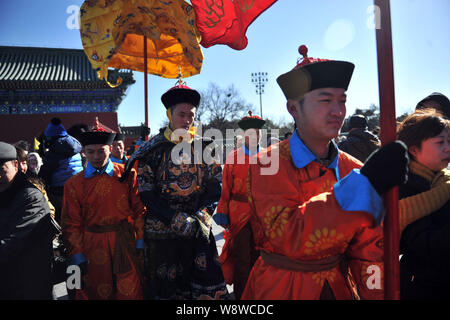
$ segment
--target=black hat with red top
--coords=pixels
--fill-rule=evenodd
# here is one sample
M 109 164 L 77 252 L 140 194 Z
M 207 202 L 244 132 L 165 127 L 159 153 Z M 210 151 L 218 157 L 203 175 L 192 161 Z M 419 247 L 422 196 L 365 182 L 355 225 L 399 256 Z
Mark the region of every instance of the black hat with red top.
M 112 145 L 113 142 L 116 135 L 114 131 L 99 122 L 98 117 L 96 117 L 94 125 L 91 127 L 89 131 L 81 133 L 80 138 L 80 142 L 83 146 L 96 144 L 107 145 Z
M 298 60 L 296 66 L 290 71 L 279 76 L 277 81 L 284 94 L 287 99 L 300 100 L 307 93 L 314 90 L 322 88 L 341 88 L 347 90 L 354 68 L 354 64 L 346 61 L 336 61 L 324 59 L 312 58 L 307 55 L 308 49 L 305 45 L 301 45 L 298 50 L 303 57 Z
M 238 126 L 242 129 L 245 130 L 253 128 L 254 129 L 261 129 L 265 123 L 265 122 L 261 117 L 254 115 L 252 115 L 252 111 L 248 111 L 249 115 L 244 117 L 238 122 Z
M 184 84 L 181 83 L 171 88 L 166 92 L 162 95 L 161 100 L 165 107 L 167 109 L 179 103 L 189 103 L 198 108 L 200 101 L 200 95 L 197 91 L 190 88 Z

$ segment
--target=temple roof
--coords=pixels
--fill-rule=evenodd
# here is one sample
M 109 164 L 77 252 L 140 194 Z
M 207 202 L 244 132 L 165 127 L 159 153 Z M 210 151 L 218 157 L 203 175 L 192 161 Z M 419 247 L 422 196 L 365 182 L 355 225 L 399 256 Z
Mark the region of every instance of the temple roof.
M 49 88 L 109 88 L 108 84 L 103 80 L 99 80 L 96 75 L 96 71 L 92 67 L 83 50 L 79 49 L 70 49 L 27 47 L 5 46 L 0 46 L 0 89 L 15 89 L 34 88 L 38 89 Z M 110 70 L 108 77 L 109 81 L 115 83 L 119 75 L 123 78 L 123 82 L 121 86 L 125 88 L 129 85 L 135 82 L 131 71 L 115 70 Z

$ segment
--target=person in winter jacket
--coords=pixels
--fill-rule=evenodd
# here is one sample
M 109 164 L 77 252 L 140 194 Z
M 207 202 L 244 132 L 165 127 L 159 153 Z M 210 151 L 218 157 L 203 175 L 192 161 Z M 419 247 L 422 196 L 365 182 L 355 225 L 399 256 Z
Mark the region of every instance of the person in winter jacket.
M 83 170 L 81 154 L 80 154 L 82 147 L 79 141 L 67 133 L 59 118 L 53 118 L 47 128 L 44 134 L 48 143 L 48 151 L 44 154 L 42 166 L 39 173 L 39 177 L 43 180 L 47 187 L 49 198 L 56 210 L 55 218 L 59 224 L 60 220 L 64 184 L 72 176 Z
M 400 293 L 401 299 L 450 299 L 450 276 L 448 272 L 450 265 L 450 172 L 446 168 L 450 161 L 450 139 L 449 134 L 450 122 L 434 110 L 417 111 L 405 119 L 399 128 L 398 139 L 402 141 L 407 145 L 411 160 L 409 167 L 410 172 L 406 184 L 399 186 L 399 218 L 401 235 L 400 246 L 400 252 L 402 256 L 400 263 Z
M 16 149 L 9 144 L 0 141 L 0 300 L 8 299 L 19 300 L 52 299 L 52 263 L 53 259 L 52 240 L 59 231 L 57 225 L 53 223 L 47 203 L 42 193 L 32 184 L 28 181 L 26 176 L 19 168 Z
M 369 155 L 380 147 L 380 142 L 377 136 L 367 130 L 367 121 L 364 116 L 359 114 L 355 114 L 350 118 L 349 125 L 349 132 L 347 138 L 338 144 L 339 149 L 350 154 L 359 160 L 363 162 L 369 157 Z

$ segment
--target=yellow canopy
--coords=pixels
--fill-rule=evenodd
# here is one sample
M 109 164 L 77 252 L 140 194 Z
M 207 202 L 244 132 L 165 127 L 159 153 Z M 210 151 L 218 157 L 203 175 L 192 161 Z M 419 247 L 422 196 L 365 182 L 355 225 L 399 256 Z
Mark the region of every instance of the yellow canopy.
M 83 47 L 93 68 L 98 71 L 98 78 L 107 80 L 108 67 L 119 69 L 129 69 L 144 72 L 144 43 L 143 36 L 147 36 L 147 72 L 156 75 L 167 78 L 177 78 L 181 72 L 182 77 L 188 77 L 200 73 L 203 59 L 203 55 L 199 44 L 200 38 L 195 26 L 195 14 L 190 4 L 183 0 L 160 1 L 156 0 L 86 0 L 80 10 L 80 30 Z

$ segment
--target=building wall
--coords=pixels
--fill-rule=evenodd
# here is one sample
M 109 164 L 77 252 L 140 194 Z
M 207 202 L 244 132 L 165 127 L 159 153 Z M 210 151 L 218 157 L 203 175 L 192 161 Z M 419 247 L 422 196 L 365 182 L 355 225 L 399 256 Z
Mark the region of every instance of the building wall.
M 94 125 L 95 117 L 97 116 L 100 122 L 115 131 L 118 132 L 118 120 L 116 112 L 103 112 L 99 113 L 63 113 L 41 114 L 16 114 L 0 115 L 0 140 L 9 143 L 14 143 L 20 140 L 24 140 L 33 145 L 34 137 L 37 137 L 44 132 L 53 117 L 57 117 L 61 119 L 63 125 L 67 130 L 73 125 L 83 123 L 89 126 Z

